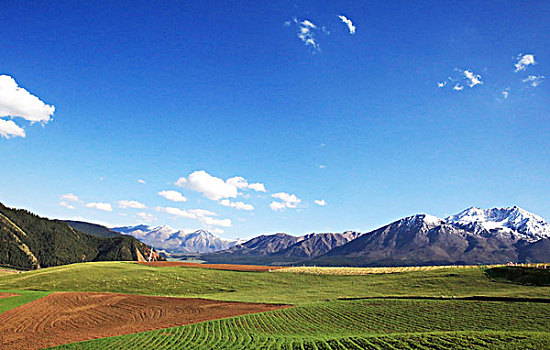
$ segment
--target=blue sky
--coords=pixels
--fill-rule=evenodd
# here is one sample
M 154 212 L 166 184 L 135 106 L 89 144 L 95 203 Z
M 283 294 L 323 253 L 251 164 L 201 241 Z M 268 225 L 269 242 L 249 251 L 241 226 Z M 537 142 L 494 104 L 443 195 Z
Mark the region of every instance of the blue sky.
M 550 5 L 548 1 L 497 2 L 279 1 L 275 2 L 213 1 L 137 1 L 133 2 L 15 1 L 4 4 L 1 12 L 0 97 L 0 202 L 55 218 L 75 218 L 112 225 L 167 224 L 177 228 L 208 228 L 229 239 L 276 232 L 299 234 L 324 231 L 369 230 L 399 218 L 421 212 L 444 217 L 468 207 L 519 206 L 550 220 L 550 84 L 546 79 L 550 74 Z M 355 26 L 354 34 L 339 16 L 344 16 Z M 173 191 L 187 200 L 175 202 Z

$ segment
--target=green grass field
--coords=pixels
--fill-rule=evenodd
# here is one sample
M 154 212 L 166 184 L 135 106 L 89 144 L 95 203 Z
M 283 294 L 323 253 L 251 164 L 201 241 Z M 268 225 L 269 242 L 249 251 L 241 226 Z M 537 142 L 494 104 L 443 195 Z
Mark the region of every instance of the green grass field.
M 210 349 L 217 348 L 238 349 L 261 348 L 288 349 L 360 349 L 415 348 L 438 349 L 458 348 L 465 349 L 537 349 L 550 348 L 550 303 L 538 302 L 486 301 L 461 300 L 452 298 L 483 296 L 550 299 L 550 287 L 514 284 L 491 280 L 482 268 L 452 268 L 357 276 L 324 275 L 270 272 L 240 272 L 181 267 L 154 267 L 122 262 L 103 262 L 71 265 L 0 276 L 0 290 L 20 291 L 31 300 L 52 291 L 92 291 L 192 297 L 237 301 L 285 303 L 295 305 L 287 309 L 206 322 L 192 325 L 71 344 L 59 347 L 70 349 L 134 349 L 151 348 L 174 349 Z M 355 300 L 338 300 L 342 298 L 368 298 Z M 0 301 L 0 309 L 8 301 Z M 421 299 L 416 297 L 432 297 L 435 299 Z M 391 297 L 408 297 L 411 299 L 399 299 Z
M 202 349 L 233 348 L 240 349 L 257 348 L 294 349 L 362 349 L 364 344 L 370 344 L 375 348 L 387 348 L 387 344 L 412 347 L 419 339 L 427 343 L 434 341 L 439 348 L 448 348 L 460 341 L 463 348 L 483 347 L 482 345 L 508 346 L 511 341 L 522 347 L 538 343 L 550 347 L 550 334 L 539 332 L 550 327 L 550 305 L 525 302 L 483 302 L 452 300 L 415 300 L 371 299 L 365 300 L 324 302 L 280 310 L 213 321 L 193 325 L 72 344 L 60 348 L 67 349 L 141 349 L 145 348 L 184 349 L 193 348 Z
M 550 287 L 528 286 L 497 282 L 489 279 L 481 268 L 454 268 L 359 276 L 318 275 L 296 273 L 258 272 L 242 272 L 180 267 L 153 267 L 123 262 L 100 262 L 94 263 L 76 264 L 32 271 L 24 273 L 0 276 L 0 289 L 59 291 L 117 292 L 150 295 L 197 297 L 235 301 L 282 303 L 298 304 L 332 300 L 340 298 L 402 296 L 452 296 L 461 297 L 475 295 L 542 298 L 550 297 Z
M 49 294 L 49 292 L 37 291 L 32 291 L 10 290 L 0 290 L 0 293 L 16 293 L 20 295 L 7 298 L 0 298 L 0 314 L 6 311 L 19 306 L 27 303 Z

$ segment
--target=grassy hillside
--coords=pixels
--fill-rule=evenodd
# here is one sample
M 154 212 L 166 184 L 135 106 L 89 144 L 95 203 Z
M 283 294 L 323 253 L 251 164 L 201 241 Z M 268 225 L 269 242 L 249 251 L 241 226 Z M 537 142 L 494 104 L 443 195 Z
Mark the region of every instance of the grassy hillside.
M 130 236 L 110 237 L 98 237 L 80 232 L 70 227 L 65 223 L 40 217 L 25 210 L 8 208 L 0 203 L 0 266 L 13 267 L 23 269 L 33 269 L 44 267 L 56 266 L 87 261 L 130 260 L 136 260 L 148 255 L 149 247 Z
M 286 349 L 358 349 L 369 347 L 388 349 L 390 345 L 398 347 L 418 347 L 423 343 L 431 349 L 436 348 L 445 349 L 459 345 L 464 349 L 515 345 L 516 349 L 531 345 L 550 346 L 550 337 L 548 333 L 528 333 L 546 331 L 550 325 L 550 305 L 530 303 L 481 302 L 445 300 L 408 300 L 374 299 L 366 301 L 343 301 L 325 302 L 268 312 L 155 331 L 85 342 L 61 347 L 65 349 L 95 349 L 100 348 L 127 349 L 161 348 L 166 349 L 263 348 Z
M 236 349 L 272 348 L 277 349 L 381 349 L 394 348 L 469 349 L 541 349 L 550 347 L 550 302 L 550 287 L 529 286 L 495 281 L 487 276 L 484 268 L 447 268 L 380 274 L 358 275 L 321 275 L 286 272 L 242 272 L 183 267 L 153 267 L 127 262 L 92 262 L 50 268 L 0 276 L 0 289 L 20 290 L 24 293 L 47 293 L 51 291 L 92 291 L 197 297 L 223 300 L 288 303 L 296 306 L 277 311 L 248 315 L 184 326 L 60 346 L 64 349 L 90 349 L 105 348 L 128 349 L 156 348 L 171 349 Z M 486 296 L 540 298 L 541 302 L 459 300 L 469 296 Z M 364 298 L 345 301 L 341 298 Z
M 224 300 L 283 303 L 298 304 L 357 297 L 414 296 L 448 297 L 453 296 L 459 297 L 476 295 L 545 298 L 550 297 L 550 287 L 527 286 L 491 281 L 481 268 L 456 268 L 358 276 L 317 275 L 294 273 L 266 272 L 242 272 L 180 267 L 154 267 L 125 262 L 97 262 L 63 266 L 15 274 L 0 276 L 0 289 L 59 291 L 81 291 L 118 292 L 151 295 L 164 295 L 198 297 Z

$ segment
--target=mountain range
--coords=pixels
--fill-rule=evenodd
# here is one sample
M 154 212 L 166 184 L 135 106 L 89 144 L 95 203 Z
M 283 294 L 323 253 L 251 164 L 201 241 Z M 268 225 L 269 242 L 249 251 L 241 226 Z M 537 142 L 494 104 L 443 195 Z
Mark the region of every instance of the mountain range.
M 145 225 L 139 225 L 135 226 L 114 227 L 111 230 L 118 233 L 131 235 L 141 241 L 170 256 L 182 254 L 197 253 L 205 253 L 228 249 L 240 243 L 242 241 L 221 238 L 205 230 L 187 231 L 189 230 L 177 230 L 167 225 L 152 227 Z
M 225 239 L 205 230 L 177 230 L 166 225 L 153 227 L 143 225 L 109 228 L 88 222 L 50 220 L 23 210 L 6 207 L 0 203 L 0 265 L 25 269 L 30 269 L 88 261 L 117 260 L 144 260 L 151 253 L 150 246 L 169 257 L 176 258 L 191 257 L 213 263 L 229 263 L 275 265 L 366 266 L 392 266 L 466 264 L 484 264 L 514 262 L 550 262 L 550 225 L 541 217 L 517 207 L 483 209 L 473 207 L 445 218 L 422 214 L 406 217 L 374 230 L 364 233 L 349 231 L 341 233 L 313 233 L 301 236 L 295 236 L 284 233 L 257 236 L 247 241 Z M 157 254 L 153 253 L 155 259 L 164 259 Z
M 550 225 L 540 217 L 518 207 L 483 209 L 473 207 L 444 219 L 426 214 L 419 214 L 404 218 L 372 231 L 363 234 L 347 232 L 342 234 L 314 234 L 298 237 L 282 234 L 259 236 L 249 241 L 226 250 L 201 255 L 200 259 L 215 263 L 288 264 L 347 266 L 396 266 L 452 264 L 482 264 L 514 262 L 550 262 Z

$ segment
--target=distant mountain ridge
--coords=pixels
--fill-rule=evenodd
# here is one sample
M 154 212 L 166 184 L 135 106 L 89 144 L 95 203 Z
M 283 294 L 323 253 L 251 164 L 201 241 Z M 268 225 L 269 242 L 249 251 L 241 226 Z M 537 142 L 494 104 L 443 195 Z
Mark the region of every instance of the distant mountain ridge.
M 118 227 L 110 229 L 118 233 L 131 235 L 141 241 L 157 249 L 165 251 L 169 254 L 200 253 L 205 253 L 228 249 L 238 244 L 239 240 L 230 240 L 219 237 L 206 230 L 198 230 L 190 232 L 183 230 L 177 230 L 167 225 L 152 227 L 143 225 Z
M 407 217 L 365 234 L 355 240 L 306 263 L 323 265 L 332 264 L 352 266 L 360 265 L 379 266 L 458 264 L 478 264 L 505 263 L 509 261 L 550 261 L 550 250 L 543 249 L 550 243 L 550 226 L 541 218 L 518 207 L 483 209 L 471 207 L 458 214 L 442 219 L 426 214 L 419 214 Z
M 335 248 L 345 244 L 358 237 L 360 233 L 349 231 L 342 233 L 314 233 L 301 236 L 294 236 L 283 233 L 279 233 L 271 235 L 261 235 L 227 250 L 202 255 L 201 258 L 214 263 L 236 263 L 259 264 L 286 265 L 298 262 L 319 256 Z
M 550 225 L 539 216 L 515 206 L 514 207 L 485 209 L 472 207 L 444 219 L 426 214 L 418 214 L 401 219 L 375 230 L 363 234 L 346 232 L 342 234 L 315 234 L 298 237 L 285 234 L 279 234 L 259 236 L 227 250 L 203 255 L 200 258 L 213 263 L 296 264 L 345 266 L 398 266 L 415 265 L 504 263 L 510 261 L 529 261 L 550 262 Z

